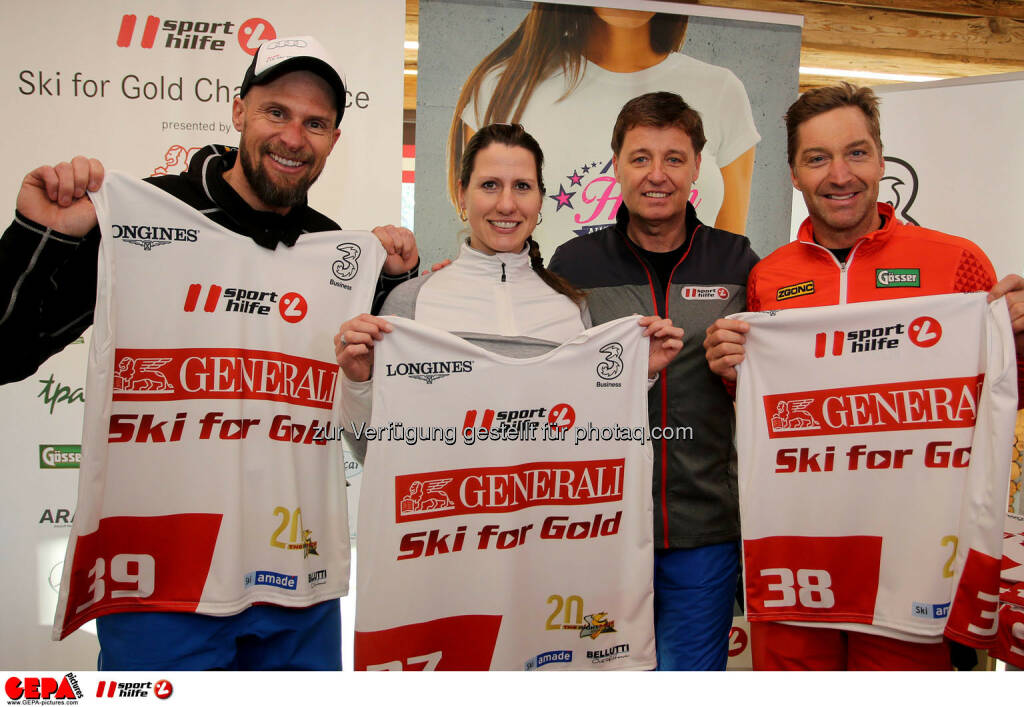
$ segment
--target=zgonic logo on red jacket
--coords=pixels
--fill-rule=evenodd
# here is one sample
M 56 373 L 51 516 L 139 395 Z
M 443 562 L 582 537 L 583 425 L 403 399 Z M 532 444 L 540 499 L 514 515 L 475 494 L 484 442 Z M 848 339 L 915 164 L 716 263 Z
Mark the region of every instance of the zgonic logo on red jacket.
M 113 401 L 147 400 L 232 399 L 246 398 L 279 401 L 301 406 L 331 409 L 338 369 L 336 364 L 269 351 L 221 348 L 184 348 L 180 349 L 116 349 Z
M 579 505 L 622 501 L 624 458 L 603 460 L 564 462 L 536 462 L 503 467 L 484 467 L 399 476 L 395 479 L 396 522 L 400 523 L 444 516 L 510 512 L 541 505 Z
M 920 429 L 942 429 L 974 426 L 977 410 L 977 397 L 983 376 L 926 380 L 766 395 L 763 399 L 769 438 L 778 438 Z

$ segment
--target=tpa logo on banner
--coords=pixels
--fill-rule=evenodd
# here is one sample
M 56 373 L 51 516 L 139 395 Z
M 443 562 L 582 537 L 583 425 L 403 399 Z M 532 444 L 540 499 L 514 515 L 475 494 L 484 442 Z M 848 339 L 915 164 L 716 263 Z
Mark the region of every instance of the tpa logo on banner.
M 235 36 L 240 48 L 249 55 L 253 55 L 262 43 L 276 38 L 276 32 L 270 22 L 261 18 L 250 18 L 240 24 L 230 21 L 212 21 L 193 19 L 164 19 L 148 14 L 144 23 L 139 22 L 139 17 L 133 14 L 126 14 L 122 16 L 116 41 L 118 47 L 126 48 L 134 45 L 144 49 L 162 48 L 169 49 L 209 51 L 223 51 L 231 36 Z

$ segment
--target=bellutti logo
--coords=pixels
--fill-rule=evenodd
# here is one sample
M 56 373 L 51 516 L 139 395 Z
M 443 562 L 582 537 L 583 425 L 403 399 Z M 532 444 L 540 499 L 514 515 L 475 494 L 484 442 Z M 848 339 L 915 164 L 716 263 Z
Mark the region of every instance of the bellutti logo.
M 113 238 L 141 247 L 147 252 L 151 251 L 154 247 L 174 243 L 195 243 L 198 239 L 199 229 L 155 225 L 133 224 L 112 224 Z
M 613 646 L 609 648 L 586 651 L 586 657 L 593 663 L 603 663 L 628 657 L 630 652 L 630 647 L 628 643 Z
M 690 300 L 724 300 L 729 298 L 729 291 L 727 287 L 723 286 L 708 286 L 684 285 L 681 291 L 683 299 Z
M 977 410 L 977 398 L 982 376 L 910 381 L 769 395 L 763 397 L 765 414 L 770 438 L 876 432 L 969 427 L 974 426 Z
M 81 445 L 39 445 L 39 457 L 40 469 L 80 469 L 81 457 Z
M 452 374 L 472 372 L 474 360 L 460 360 L 455 361 L 402 362 L 393 364 L 386 364 L 386 376 L 404 376 L 423 381 L 431 385 L 434 381 Z
M 208 313 L 213 313 L 219 310 L 224 312 L 250 315 L 267 316 L 273 311 L 277 311 L 283 320 L 289 323 L 296 323 L 302 320 L 308 312 L 308 303 L 305 297 L 296 292 L 290 292 L 279 296 L 277 292 L 233 287 L 225 288 L 216 284 L 210 284 L 206 290 L 206 298 L 202 297 L 204 286 L 200 283 L 192 283 L 188 287 L 183 308 L 185 312 L 195 312 L 202 298 L 202 311 Z
M 332 273 L 338 280 L 330 279 L 329 284 L 347 289 L 351 289 L 351 287 L 343 283 L 354 278 L 358 272 L 358 260 L 361 254 L 361 249 L 357 244 L 349 242 L 336 245 L 336 248 L 341 254 L 338 260 L 335 260 L 332 265 Z
M 240 24 L 227 20 L 214 21 L 194 19 L 164 19 L 151 15 L 146 16 L 144 24 L 136 14 L 126 14 L 122 16 L 116 40 L 116 46 L 124 48 L 131 47 L 137 38 L 137 45 L 144 49 L 162 48 L 166 49 L 212 51 L 223 51 L 227 45 L 229 37 L 236 34 L 240 48 L 250 55 L 255 54 L 261 44 L 276 37 L 275 29 L 267 20 L 260 18 L 250 18 Z
M 51 677 L 27 677 L 23 678 L 15 676 L 9 677 L 5 683 L 5 691 L 10 704 L 26 703 L 31 704 L 64 704 L 75 705 L 83 697 L 83 693 L 73 672 L 69 672 L 59 679 Z

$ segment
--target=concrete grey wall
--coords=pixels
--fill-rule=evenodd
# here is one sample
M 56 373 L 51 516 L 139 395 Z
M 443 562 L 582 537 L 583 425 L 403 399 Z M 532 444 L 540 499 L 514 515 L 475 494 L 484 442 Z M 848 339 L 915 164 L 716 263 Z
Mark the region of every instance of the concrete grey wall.
M 498 0 L 420 0 L 419 61 L 416 127 L 416 182 L 415 230 L 423 262 L 429 264 L 455 254 L 463 226 L 446 196 L 446 138 L 459 92 L 470 71 L 518 26 L 529 10 L 529 3 Z M 729 68 L 744 84 L 752 107 L 755 124 L 763 139 L 757 146 L 747 230 L 756 251 L 763 256 L 789 240 L 792 189 L 786 161 L 783 114 L 798 94 L 798 73 L 801 32 L 799 27 L 697 17 L 690 17 L 682 52 L 700 60 Z

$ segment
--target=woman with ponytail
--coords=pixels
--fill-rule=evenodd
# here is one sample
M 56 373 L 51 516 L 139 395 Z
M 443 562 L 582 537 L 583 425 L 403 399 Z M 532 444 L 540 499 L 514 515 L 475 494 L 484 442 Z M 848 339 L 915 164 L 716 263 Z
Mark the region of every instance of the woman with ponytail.
M 539 355 L 576 336 L 591 324 L 583 293 L 546 268 L 532 232 L 539 220 L 545 190 L 542 177 L 543 155 L 537 141 L 518 124 L 490 124 L 478 130 L 468 144 L 461 161 L 456 200 L 460 219 L 468 225 L 469 233 L 454 263 L 438 271 L 409 281 L 395 288 L 384 303 L 381 314 L 403 316 L 453 333 L 488 350 L 520 359 Z M 343 371 L 342 424 L 345 431 L 369 419 L 372 396 L 373 346 L 392 328 L 386 321 L 368 313 L 343 323 L 335 340 L 337 359 Z M 649 316 L 639 320 L 650 340 L 649 377 L 655 377 L 681 349 L 683 332 L 667 319 Z M 361 462 L 365 449 L 365 442 L 346 436 L 347 443 Z

